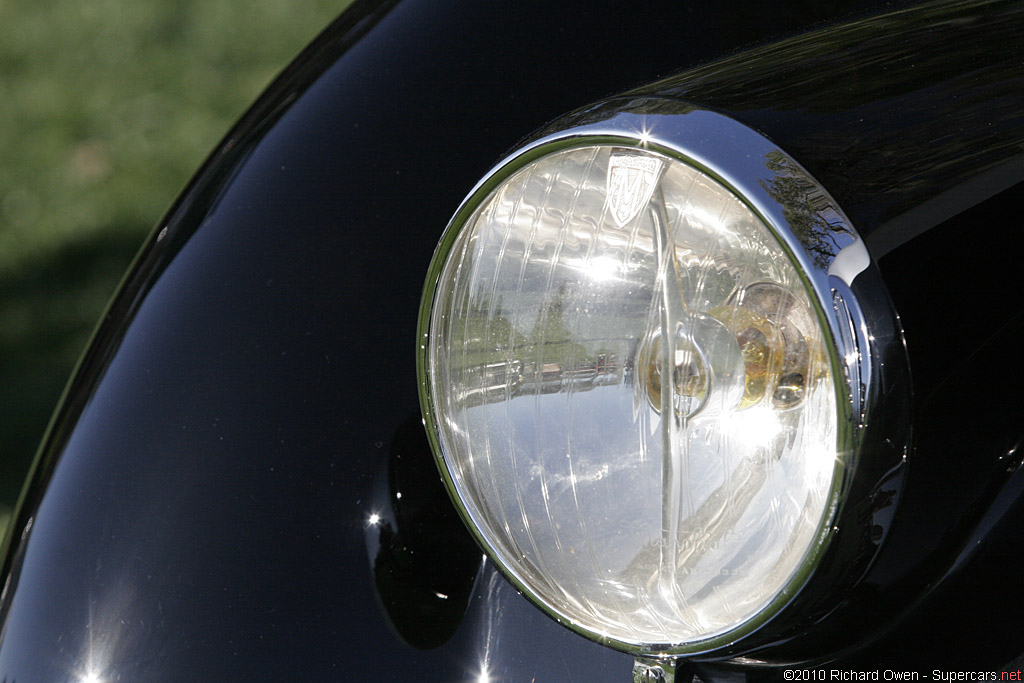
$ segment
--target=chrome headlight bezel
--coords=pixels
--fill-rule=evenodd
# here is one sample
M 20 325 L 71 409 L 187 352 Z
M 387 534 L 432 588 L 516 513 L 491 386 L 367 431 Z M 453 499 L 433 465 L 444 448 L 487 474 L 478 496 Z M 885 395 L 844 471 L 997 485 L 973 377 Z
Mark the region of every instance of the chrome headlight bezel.
M 857 432 L 864 419 L 864 398 L 869 395 L 870 353 L 864 322 L 849 284 L 871 263 L 863 243 L 831 197 L 802 167 L 761 134 L 725 116 L 671 100 L 644 98 L 609 102 L 570 116 L 518 149 L 485 175 L 460 206 L 440 240 L 428 273 L 419 315 L 417 363 L 421 404 L 427 434 L 444 482 L 460 514 L 481 546 L 514 585 L 554 619 L 589 638 L 634 655 L 681 655 L 707 652 L 729 645 L 756 631 L 780 613 L 808 581 L 836 533 L 835 520 L 852 480 L 857 458 Z M 798 570 L 772 601 L 752 618 L 721 634 L 680 644 L 668 642 L 638 645 L 608 638 L 566 618 L 535 592 L 513 567 L 503 563 L 472 511 L 462 501 L 459 486 L 446 464 L 437 431 L 435 404 L 429 379 L 427 351 L 432 307 L 442 267 L 460 232 L 492 192 L 521 168 L 550 153 L 593 144 L 653 151 L 693 167 L 714 179 L 749 208 L 765 225 L 794 264 L 813 305 L 813 313 L 827 337 L 828 362 L 834 381 L 837 414 L 836 459 L 825 512 Z M 787 176 L 814 196 L 814 207 L 787 205 L 767 190 L 778 173 L 765 166 L 764 158 L 785 158 Z M 825 230 L 822 234 L 800 237 L 793 221 L 811 209 Z

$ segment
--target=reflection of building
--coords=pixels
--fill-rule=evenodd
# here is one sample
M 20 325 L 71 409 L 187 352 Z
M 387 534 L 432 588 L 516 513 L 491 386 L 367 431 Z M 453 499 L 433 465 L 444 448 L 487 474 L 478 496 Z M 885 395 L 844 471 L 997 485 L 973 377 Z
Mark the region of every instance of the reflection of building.
M 458 398 L 470 405 L 477 405 L 496 402 L 503 399 L 508 395 L 518 395 L 518 389 L 523 381 L 521 361 L 514 359 L 506 361 L 488 363 L 466 367 L 462 379 L 463 386 L 467 387 Z
M 599 386 L 617 385 L 623 381 L 623 372 L 617 356 L 613 354 L 602 353 L 595 356 L 572 363 L 543 363 L 526 364 L 523 369 L 522 381 L 516 395 L 542 394 L 555 393 L 565 390 L 577 391 L 587 391 Z
M 467 387 L 458 398 L 470 405 L 493 403 L 517 396 L 556 393 L 567 390 L 575 392 L 588 391 L 599 386 L 608 386 L 623 383 L 625 370 L 615 354 L 601 353 L 594 357 L 572 363 L 550 362 L 525 362 L 513 360 L 483 364 L 466 368 L 463 383 Z
M 517 314 L 509 317 L 501 313 L 504 299 L 500 294 L 483 296 L 466 303 L 467 308 L 450 327 L 458 352 L 451 355 L 449 362 L 459 400 L 471 406 L 494 403 L 518 396 L 548 394 L 565 390 L 586 391 L 596 387 L 622 383 L 625 371 L 619 358 L 631 359 L 635 353 L 638 332 L 643 326 L 643 320 L 626 318 L 594 301 L 583 314 L 571 291 L 564 283 L 556 289 L 550 288 L 538 297 L 528 297 L 521 292 L 515 292 Z M 638 308 L 647 309 L 647 300 Z

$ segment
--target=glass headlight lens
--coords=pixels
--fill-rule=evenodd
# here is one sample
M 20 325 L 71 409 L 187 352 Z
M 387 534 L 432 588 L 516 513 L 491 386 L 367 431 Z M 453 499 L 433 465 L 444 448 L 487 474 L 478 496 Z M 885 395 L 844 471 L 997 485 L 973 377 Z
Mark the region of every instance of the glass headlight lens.
M 721 183 L 680 159 L 642 149 L 582 143 L 534 158 L 505 175 L 456 226 L 434 260 L 441 266 L 431 302 L 425 363 L 432 424 L 445 470 L 460 504 L 494 559 L 525 592 L 558 618 L 596 638 L 633 648 L 677 648 L 729 632 L 750 621 L 790 587 L 828 520 L 837 461 L 836 383 L 828 357 L 828 339 L 797 265 L 764 222 Z

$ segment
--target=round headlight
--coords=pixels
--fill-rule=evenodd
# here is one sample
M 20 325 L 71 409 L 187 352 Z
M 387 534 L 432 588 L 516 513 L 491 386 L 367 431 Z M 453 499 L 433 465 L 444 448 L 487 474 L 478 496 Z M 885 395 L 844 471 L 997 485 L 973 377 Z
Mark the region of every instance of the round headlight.
M 803 258 L 758 209 L 700 162 L 646 132 L 635 136 L 575 133 L 534 144 L 499 167 L 477 188 L 457 215 L 436 252 L 421 317 L 424 411 L 441 468 L 458 505 L 490 556 L 526 594 L 561 621 L 594 638 L 633 652 L 690 652 L 706 649 L 771 616 L 803 581 L 827 538 L 844 462 L 841 405 L 848 391 L 820 296 L 807 277 Z

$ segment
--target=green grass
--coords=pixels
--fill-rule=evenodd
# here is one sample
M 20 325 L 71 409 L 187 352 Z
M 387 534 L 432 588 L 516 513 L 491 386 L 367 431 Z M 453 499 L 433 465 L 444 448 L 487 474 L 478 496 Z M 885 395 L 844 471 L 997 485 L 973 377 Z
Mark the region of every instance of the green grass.
M 115 286 L 141 242 L 201 162 L 237 118 L 289 60 L 349 3 L 343 0 L 0 0 L 0 518 L 16 497 L 26 471 L 63 386 Z

